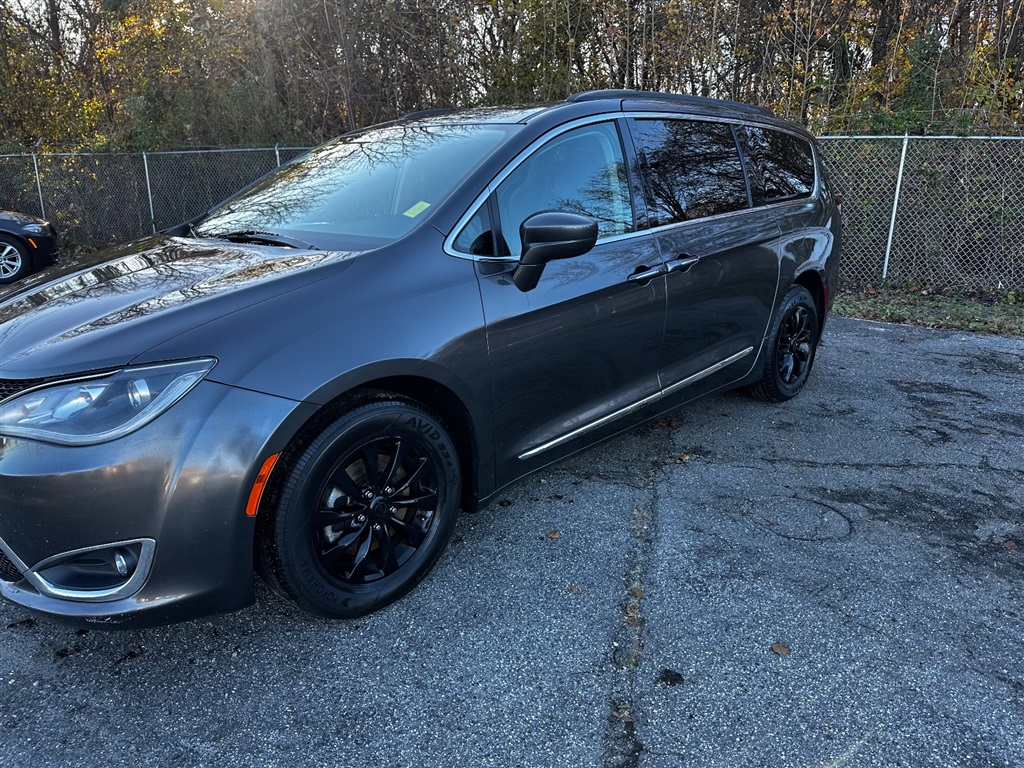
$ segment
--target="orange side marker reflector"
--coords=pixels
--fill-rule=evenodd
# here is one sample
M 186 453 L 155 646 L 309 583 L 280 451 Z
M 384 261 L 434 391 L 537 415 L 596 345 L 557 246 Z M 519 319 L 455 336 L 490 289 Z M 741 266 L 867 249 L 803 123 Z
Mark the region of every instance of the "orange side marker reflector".
M 261 468 L 257 476 L 249 496 L 245 512 L 247 516 L 253 517 L 257 514 L 263 491 L 276 463 L 281 453 L 275 453 L 267 458 Z
M 32 238 L 27 238 L 29 243 L 31 244 L 34 249 L 38 249 L 38 246 Z

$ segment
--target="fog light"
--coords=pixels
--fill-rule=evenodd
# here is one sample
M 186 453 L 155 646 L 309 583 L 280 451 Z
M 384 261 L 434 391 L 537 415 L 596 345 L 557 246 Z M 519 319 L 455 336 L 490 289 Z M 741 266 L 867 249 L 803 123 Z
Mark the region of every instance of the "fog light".
M 140 539 L 133 541 L 124 541 L 88 548 L 51 557 L 31 568 L 25 577 L 44 594 L 67 599 L 93 601 L 111 600 L 138 591 L 147 576 L 152 563 L 156 543 L 150 539 Z
M 123 549 L 119 549 L 114 551 L 113 558 L 114 564 L 117 571 L 122 577 L 126 577 L 129 575 L 130 571 L 128 560 L 126 556 L 126 553 Z

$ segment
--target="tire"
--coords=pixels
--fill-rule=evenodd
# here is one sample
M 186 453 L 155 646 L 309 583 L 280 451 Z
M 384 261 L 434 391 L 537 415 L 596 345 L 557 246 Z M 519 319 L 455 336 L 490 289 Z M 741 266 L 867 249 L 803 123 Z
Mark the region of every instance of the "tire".
M 461 474 L 455 446 L 441 420 L 418 405 L 395 396 L 377 393 L 348 400 L 345 411 L 281 459 L 287 462 L 269 500 L 270 510 L 260 510 L 257 534 L 257 566 L 276 592 L 310 613 L 331 618 L 351 618 L 364 615 L 399 599 L 423 579 L 443 552 L 456 523 L 461 495 Z
M 782 402 L 795 397 L 805 385 L 813 364 L 818 341 L 820 324 L 814 299 L 806 288 L 795 284 L 786 294 L 774 320 L 770 336 L 770 346 L 766 354 L 761 380 L 748 389 L 751 394 L 765 401 Z
M 28 274 L 31 270 L 31 259 L 27 248 L 21 243 L 12 237 L 0 234 L 0 285 L 5 285 L 20 279 Z

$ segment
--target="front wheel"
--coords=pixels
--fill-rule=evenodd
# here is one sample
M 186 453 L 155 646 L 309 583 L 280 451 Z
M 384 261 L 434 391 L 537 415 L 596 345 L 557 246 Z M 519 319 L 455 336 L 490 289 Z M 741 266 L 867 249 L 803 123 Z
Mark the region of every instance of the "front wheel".
M 275 591 L 311 613 L 338 619 L 360 616 L 397 600 L 420 582 L 440 556 L 455 527 L 461 492 L 461 474 L 454 444 L 441 420 L 412 402 L 383 394 L 351 400 L 348 409 L 316 433 L 304 447 L 282 457 L 287 463 L 271 499 L 272 509 L 260 513 L 257 548 L 258 566 Z
M 761 380 L 749 388 L 750 393 L 763 400 L 779 402 L 791 399 L 799 393 L 806 382 L 814 360 L 819 334 L 819 320 L 814 299 L 806 288 L 795 284 L 786 295 L 777 314 L 769 337 L 771 345 L 767 351 Z
M 31 269 L 31 260 L 27 248 L 15 239 L 4 235 L 0 235 L 0 285 L 11 283 L 27 275 Z

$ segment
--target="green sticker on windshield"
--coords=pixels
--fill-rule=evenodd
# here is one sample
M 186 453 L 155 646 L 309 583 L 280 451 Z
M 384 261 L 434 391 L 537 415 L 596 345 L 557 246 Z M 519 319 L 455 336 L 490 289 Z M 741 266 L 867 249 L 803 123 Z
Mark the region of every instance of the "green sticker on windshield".
M 414 218 L 431 206 L 428 202 L 420 201 L 403 213 L 405 216 L 410 218 Z

